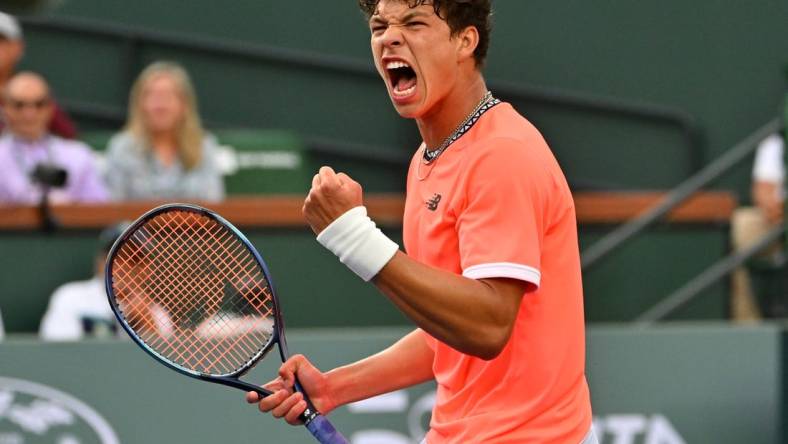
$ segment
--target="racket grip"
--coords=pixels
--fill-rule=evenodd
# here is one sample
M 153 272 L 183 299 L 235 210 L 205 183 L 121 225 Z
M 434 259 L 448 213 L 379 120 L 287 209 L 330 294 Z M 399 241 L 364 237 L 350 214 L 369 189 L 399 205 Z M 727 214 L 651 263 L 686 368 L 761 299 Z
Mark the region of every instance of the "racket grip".
M 348 444 L 347 440 L 341 433 L 337 431 L 327 418 L 318 414 L 305 426 L 315 438 L 322 444 Z

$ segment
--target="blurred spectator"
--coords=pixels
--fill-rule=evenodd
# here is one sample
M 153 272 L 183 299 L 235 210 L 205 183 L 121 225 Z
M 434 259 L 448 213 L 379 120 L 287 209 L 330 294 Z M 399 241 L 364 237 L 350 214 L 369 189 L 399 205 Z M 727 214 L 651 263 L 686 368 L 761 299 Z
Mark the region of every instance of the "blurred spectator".
M 52 341 L 65 341 L 78 340 L 88 337 L 107 337 L 118 333 L 118 326 L 106 296 L 104 278 L 104 269 L 107 255 L 114 242 L 128 225 L 127 223 L 120 223 L 107 228 L 99 235 L 99 249 L 95 257 L 93 277 L 88 280 L 66 283 L 55 290 L 51 297 L 48 308 L 42 320 L 39 333 L 41 339 Z
M 24 44 L 22 31 L 18 22 L 13 16 L 0 12 L 0 90 L 4 89 L 8 82 L 14 74 L 16 67 L 24 52 Z M 49 132 L 58 136 L 69 139 L 75 139 L 77 134 L 75 126 L 71 120 L 53 100 L 52 107 L 53 105 L 52 117 L 49 123 Z M 0 118 L 0 131 L 4 128 L 5 122 Z
M 149 66 L 140 74 L 130 93 L 128 120 L 125 129 L 110 140 L 107 152 L 107 179 L 113 200 L 142 200 L 181 199 L 219 201 L 224 197 L 223 179 L 215 160 L 218 147 L 214 138 L 204 132 L 200 122 L 194 89 L 186 71 L 176 63 L 158 62 Z
M 777 133 L 762 141 L 757 150 L 753 171 L 752 198 L 755 206 L 737 209 L 733 216 L 731 227 L 732 244 L 735 251 L 741 251 L 754 244 L 773 227 L 782 223 L 784 215 L 785 151 L 785 135 Z M 731 310 L 734 321 L 755 321 L 761 319 L 761 312 L 752 288 L 750 276 L 745 268 L 741 267 L 733 273 Z M 781 246 L 777 244 L 764 251 L 761 256 L 766 257 L 781 253 Z
M 44 187 L 40 183 L 49 181 L 41 177 L 53 172 L 60 177 L 61 186 L 51 191 L 50 198 L 53 203 L 76 202 L 101 202 L 107 200 L 108 194 L 97 168 L 94 156 L 90 148 L 83 143 L 54 136 L 48 132 L 48 126 L 54 111 L 49 88 L 43 77 L 31 72 L 23 72 L 11 77 L 3 92 L 3 112 L 7 125 L 0 139 L 0 203 L 33 204 L 40 202 Z

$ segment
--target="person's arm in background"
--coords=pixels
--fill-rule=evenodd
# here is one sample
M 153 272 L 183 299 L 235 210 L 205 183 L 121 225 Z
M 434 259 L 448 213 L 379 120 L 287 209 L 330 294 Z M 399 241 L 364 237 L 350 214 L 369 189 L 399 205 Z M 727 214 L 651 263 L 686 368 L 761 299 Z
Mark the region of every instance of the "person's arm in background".
M 783 191 L 782 184 L 778 182 L 760 181 L 753 182 L 752 191 L 753 199 L 755 203 L 764 213 L 768 222 L 774 225 L 780 224 L 783 219 L 783 201 L 781 197 Z
M 7 133 L 2 137 L 0 137 L 0 205 L 12 205 L 25 204 L 34 205 L 38 200 L 38 193 L 31 192 L 34 190 L 26 177 L 27 173 L 21 170 L 18 161 L 17 163 L 11 153 L 10 144 L 10 135 Z
M 768 222 L 775 225 L 781 223 L 783 219 L 783 209 L 785 170 L 785 162 L 784 158 L 785 148 L 785 141 L 781 135 L 775 134 L 766 139 L 759 145 L 756 155 L 753 171 L 752 198 L 755 205 L 762 210 Z
M 340 367 L 324 373 L 313 366 L 307 359 L 300 355 L 290 358 L 279 370 L 280 377 L 264 386 L 275 393 L 261 400 L 255 392 L 248 392 L 246 399 L 248 403 L 259 403 L 259 409 L 264 412 L 271 412 L 274 417 L 286 419 L 289 424 L 299 424 L 298 416 L 307 407 L 301 394 L 293 392 L 294 375 L 298 374 L 299 382 L 308 394 L 316 409 L 323 414 L 327 414 L 339 406 L 411 386 L 433 379 L 432 365 L 434 353 L 427 343 L 425 333 L 420 330 L 414 330 L 387 349 L 352 364 Z

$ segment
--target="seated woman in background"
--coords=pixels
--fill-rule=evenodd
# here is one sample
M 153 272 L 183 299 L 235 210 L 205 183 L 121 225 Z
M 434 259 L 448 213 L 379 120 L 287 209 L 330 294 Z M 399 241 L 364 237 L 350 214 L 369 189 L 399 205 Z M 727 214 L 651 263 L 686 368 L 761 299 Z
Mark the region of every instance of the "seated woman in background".
M 114 200 L 153 200 L 172 199 L 218 201 L 224 198 L 224 187 L 221 173 L 215 162 L 217 147 L 215 139 L 203 130 L 198 113 L 194 89 L 187 73 L 180 65 L 167 62 L 158 62 L 149 66 L 140 74 L 130 93 L 128 120 L 124 130 L 110 140 L 107 150 L 107 183 Z

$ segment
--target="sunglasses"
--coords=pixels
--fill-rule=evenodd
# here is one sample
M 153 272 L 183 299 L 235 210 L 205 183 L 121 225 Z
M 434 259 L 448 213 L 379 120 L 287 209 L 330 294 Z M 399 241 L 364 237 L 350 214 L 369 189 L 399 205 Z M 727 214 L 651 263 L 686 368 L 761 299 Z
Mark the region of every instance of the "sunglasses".
M 37 110 L 41 110 L 50 104 L 50 98 L 43 98 L 36 100 L 32 101 L 28 101 L 9 99 L 6 100 L 5 105 L 6 106 L 13 109 L 13 110 L 20 111 L 26 108 L 33 108 Z

